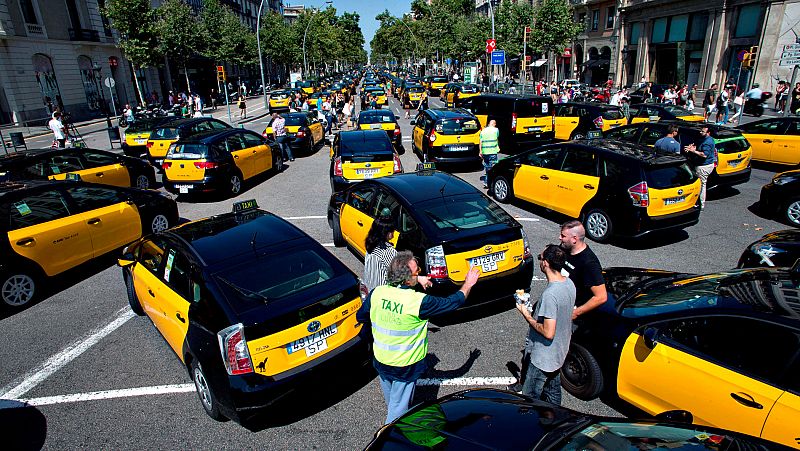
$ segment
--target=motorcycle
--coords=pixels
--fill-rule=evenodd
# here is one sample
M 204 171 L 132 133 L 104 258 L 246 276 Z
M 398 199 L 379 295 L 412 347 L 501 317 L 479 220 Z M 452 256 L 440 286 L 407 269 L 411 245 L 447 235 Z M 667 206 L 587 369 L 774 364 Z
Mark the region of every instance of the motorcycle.
M 767 102 L 772 96 L 772 92 L 763 92 L 760 99 L 747 98 L 744 104 L 743 109 L 743 113 L 752 115 L 755 117 L 759 117 L 763 114 L 764 110 L 763 104 Z

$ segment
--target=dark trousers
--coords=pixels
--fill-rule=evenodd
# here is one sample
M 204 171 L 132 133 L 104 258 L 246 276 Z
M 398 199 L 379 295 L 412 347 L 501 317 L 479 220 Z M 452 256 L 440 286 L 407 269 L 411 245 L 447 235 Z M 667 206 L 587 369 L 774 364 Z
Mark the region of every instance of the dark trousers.
M 288 136 L 284 135 L 282 136 L 277 136 L 275 140 L 279 147 L 284 161 L 294 160 L 291 148 L 288 143 Z
M 561 394 L 560 371 L 546 372 L 541 370 L 531 363 L 528 366 L 528 372 L 523 387 L 523 394 L 530 397 L 557 405 L 561 405 Z

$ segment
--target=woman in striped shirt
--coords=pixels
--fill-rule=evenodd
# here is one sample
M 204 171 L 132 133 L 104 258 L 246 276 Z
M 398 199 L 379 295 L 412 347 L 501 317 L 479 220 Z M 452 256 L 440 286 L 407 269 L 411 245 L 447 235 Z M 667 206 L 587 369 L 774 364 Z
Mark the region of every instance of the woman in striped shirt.
M 393 237 L 394 233 L 394 228 L 390 217 L 386 216 L 381 216 L 373 222 L 365 240 L 365 246 L 366 250 L 365 259 L 365 265 L 362 282 L 366 287 L 369 293 L 378 286 L 384 285 L 386 281 L 387 268 L 392 260 L 397 254 L 397 252 L 393 245 L 389 242 Z

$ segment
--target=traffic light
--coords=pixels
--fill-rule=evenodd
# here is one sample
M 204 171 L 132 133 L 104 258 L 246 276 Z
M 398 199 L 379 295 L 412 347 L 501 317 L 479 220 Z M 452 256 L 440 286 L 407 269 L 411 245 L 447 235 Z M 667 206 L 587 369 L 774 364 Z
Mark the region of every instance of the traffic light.
M 217 78 L 219 82 L 226 82 L 226 73 L 224 69 L 224 66 L 217 66 Z
M 742 68 L 754 68 L 756 59 L 757 58 L 758 46 L 751 46 L 749 50 L 744 55 L 742 63 Z

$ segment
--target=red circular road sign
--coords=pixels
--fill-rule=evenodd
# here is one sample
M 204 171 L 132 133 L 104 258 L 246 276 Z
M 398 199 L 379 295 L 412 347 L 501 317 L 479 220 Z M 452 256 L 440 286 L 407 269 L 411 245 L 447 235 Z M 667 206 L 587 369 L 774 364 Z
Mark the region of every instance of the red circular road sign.
M 496 40 L 491 38 L 486 40 L 486 53 L 490 53 L 496 50 Z

